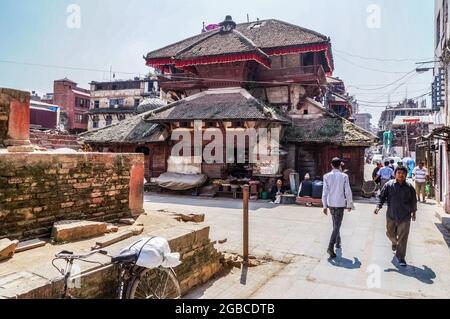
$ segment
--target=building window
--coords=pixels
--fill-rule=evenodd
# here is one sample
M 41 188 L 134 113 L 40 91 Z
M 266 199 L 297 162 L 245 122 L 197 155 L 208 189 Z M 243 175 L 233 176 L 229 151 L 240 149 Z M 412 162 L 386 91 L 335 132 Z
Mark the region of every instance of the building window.
M 300 56 L 300 60 L 301 66 L 310 66 L 314 64 L 314 53 L 310 52 L 306 53 L 302 53 Z
M 215 122 L 210 121 L 206 122 L 206 128 L 216 128 L 217 126 L 216 122 Z
M 244 122 L 240 121 L 236 122 L 234 122 L 233 125 L 234 128 L 245 128 L 245 126 Z
M 123 114 L 119 114 L 118 116 L 118 120 L 121 121 L 125 120 L 126 118 L 127 117 Z
M 106 118 L 106 126 L 110 126 L 112 123 L 112 117 L 111 115 L 107 115 Z
M 94 108 L 97 109 L 100 107 L 100 101 L 99 100 L 95 100 L 94 103 Z
M 304 111 L 303 109 L 303 114 L 306 115 L 308 115 L 308 111 L 306 108 Z
M 75 121 L 78 123 L 84 123 L 84 115 L 82 114 L 75 114 Z
M 110 102 L 110 108 L 123 107 L 124 103 L 124 99 L 111 99 Z
M 98 128 L 99 126 L 99 116 L 97 115 L 92 118 L 93 124 L 93 128 Z
M 188 128 L 190 127 L 190 123 L 186 121 L 182 121 L 184 122 L 180 122 L 180 127 L 183 128 Z
M 80 98 L 76 97 L 75 100 L 75 106 L 81 108 L 88 108 L 89 106 L 89 100 L 87 99 Z

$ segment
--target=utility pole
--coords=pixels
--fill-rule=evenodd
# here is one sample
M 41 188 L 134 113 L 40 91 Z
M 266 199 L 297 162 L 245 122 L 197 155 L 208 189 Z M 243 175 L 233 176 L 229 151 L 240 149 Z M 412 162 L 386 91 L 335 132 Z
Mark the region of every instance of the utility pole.
M 243 188 L 243 258 L 244 264 L 247 264 L 249 259 L 249 200 L 250 194 L 249 189 L 249 185 L 244 185 Z
M 405 154 L 406 152 L 406 157 L 410 157 L 409 141 L 408 130 L 408 123 L 405 123 L 406 133 L 406 150 Z

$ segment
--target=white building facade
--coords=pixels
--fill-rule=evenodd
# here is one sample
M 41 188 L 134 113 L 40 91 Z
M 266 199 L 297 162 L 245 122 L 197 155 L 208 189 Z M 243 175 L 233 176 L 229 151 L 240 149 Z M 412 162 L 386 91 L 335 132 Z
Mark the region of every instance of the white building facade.
M 136 114 L 136 110 L 146 97 L 159 96 L 159 90 L 157 81 L 149 78 L 143 79 L 136 78 L 132 80 L 123 81 L 95 82 L 91 82 L 91 97 L 88 127 L 88 130 L 102 128 L 124 120 Z

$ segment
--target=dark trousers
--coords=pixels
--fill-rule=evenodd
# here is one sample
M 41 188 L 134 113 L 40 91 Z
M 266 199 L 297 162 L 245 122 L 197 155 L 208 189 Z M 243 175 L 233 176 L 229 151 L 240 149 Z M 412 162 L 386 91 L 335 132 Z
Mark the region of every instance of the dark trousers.
M 334 249 L 334 245 L 336 244 L 340 244 L 341 243 L 340 230 L 342 223 L 344 215 L 344 208 L 330 208 L 331 213 L 333 222 L 333 230 L 330 241 L 329 246 L 330 249 Z
M 409 238 L 410 227 L 411 221 L 409 220 L 404 221 L 400 222 L 394 220 L 387 217 L 387 236 L 393 244 L 397 245 L 396 255 L 398 259 L 404 259 L 406 255 L 408 236 Z

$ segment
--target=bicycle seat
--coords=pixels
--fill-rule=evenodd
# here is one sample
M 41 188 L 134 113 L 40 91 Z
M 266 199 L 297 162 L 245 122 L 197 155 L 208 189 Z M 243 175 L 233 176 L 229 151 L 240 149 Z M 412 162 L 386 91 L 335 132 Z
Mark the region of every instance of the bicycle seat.
M 136 252 L 132 251 L 128 251 L 114 257 L 112 257 L 111 262 L 114 263 L 134 263 L 136 262 L 138 258 L 138 254 Z

